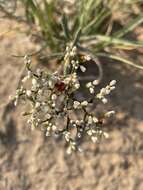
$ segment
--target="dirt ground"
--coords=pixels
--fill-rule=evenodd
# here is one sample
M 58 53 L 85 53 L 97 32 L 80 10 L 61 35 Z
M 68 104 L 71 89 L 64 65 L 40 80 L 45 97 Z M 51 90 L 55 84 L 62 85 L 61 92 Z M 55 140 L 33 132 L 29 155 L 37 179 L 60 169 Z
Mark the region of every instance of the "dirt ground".
M 14 54 L 20 55 L 26 52 L 34 51 L 38 47 L 31 43 L 31 39 L 22 31 L 17 32 L 12 29 L 20 27 L 14 21 L 6 20 L 0 20 L 0 117 L 1 115 L 0 124 L 0 190 L 96 190 L 143 190 L 143 75 L 142 71 L 129 67 L 123 65 L 115 62 L 111 63 L 103 60 L 103 64 L 104 76 L 102 85 L 115 78 L 118 82 L 117 88 L 111 97 L 111 102 L 109 106 L 114 108 L 117 113 L 115 118 L 108 123 L 107 130 L 111 136 L 108 140 L 104 140 L 98 145 L 87 142 L 83 144 L 84 152 L 75 154 L 68 156 L 65 151 L 65 146 L 62 141 L 46 138 L 41 131 L 32 131 L 27 127 L 26 120 L 22 117 L 20 113 L 23 109 L 20 105 L 15 110 L 12 105 L 5 106 L 9 101 L 8 97 L 15 92 L 18 79 L 23 66 L 23 60 L 10 56 Z M 131 57 L 139 64 L 143 64 L 142 57 L 136 54 Z

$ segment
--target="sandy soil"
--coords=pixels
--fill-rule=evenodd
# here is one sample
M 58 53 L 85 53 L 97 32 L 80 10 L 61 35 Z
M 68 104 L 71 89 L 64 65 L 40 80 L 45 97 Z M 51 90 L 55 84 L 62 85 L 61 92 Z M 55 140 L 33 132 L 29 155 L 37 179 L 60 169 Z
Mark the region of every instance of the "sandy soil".
M 23 109 L 21 105 L 15 110 L 12 105 L 5 106 L 8 102 L 8 96 L 14 93 L 20 73 L 23 67 L 23 63 L 21 59 L 11 57 L 12 54 L 24 54 L 24 52 L 35 50 L 35 45 L 30 42 L 30 38 L 26 37 L 25 33 L 11 30 L 16 27 L 16 22 L 7 20 L 0 20 L 0 95 L 0 113 L 1 117 L 0 122 L 0 190 L 95 190 L 143 190 L 143 98 L 143 73 L 131 67 L 127 67 L 116 62 L 110 63 L 103 60 L 104 77 L 102 85 L 106 84 L 111 79 L 117 79 L 118 83 L 117 89 L 113 94 L 111 98 L 111 104 L 115 109 L 117 113 L 116 118 L 108 123 L 107 130 L 110 134 L 110 138 L 101 142 L 100 144 L 94 145 L 87 141 L 83 146 L 85 151 L 82 154 L 78 153 L 68 156 L 65 151 L 65 146 L 62 141 L 45 138 L 42 132 L 38 131 L 30 131 L 26 124 L 26 120 L 22 117 L 20 113 Z M 135 53 L 133 57 L 138 64 L 143 64 L 141 57 L 137 57 Z M 23 28 L 26 30 L 26 26 Z

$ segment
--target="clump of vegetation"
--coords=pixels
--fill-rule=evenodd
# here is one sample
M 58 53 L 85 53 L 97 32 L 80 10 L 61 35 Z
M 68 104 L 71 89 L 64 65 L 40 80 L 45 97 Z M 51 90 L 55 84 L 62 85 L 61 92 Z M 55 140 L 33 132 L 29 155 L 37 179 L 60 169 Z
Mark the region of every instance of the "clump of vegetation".
M 8 1 L 0 1 L 0 9 L 3 13 L 5 17 L 10 17 L 20 22 L 27 22 L 31 27 L 31 29 L 36 28 L 36 37 L 41 46 L 41 50 L 37 52 L 28 54 L 20 57 L 24 57 L 27 71 L 27 75 L 21 80 L 22 84 L 17 90 L 14 98 L 15 104 L 21 99 L 30 104 L 30 111 L 23 114 L 29 116 L 28 122 L 32 128 L 40 128 L 45 131 L 46 135 L 59 135 L 64 137 L 68 145 L 68 154 L 75 150 L 80 150 L 79 145 L 79 140 L 88 134 L 93 142 L 99 141 L 101 137 L 108 137 L 108 134 L 102 128 L 105 119 L 114 114 L 114 111 L 108 111 L 97 115 L 90 110 L 100 102 L 105 104 L 108 102 L 106 97 L 115 88 L 116 80 L 111 81 L 105 88 L 102 88 L 98 93 L 95 88 L 98 84 L 102 77 L 102 65 L 98 60 L 102 57 L 115 60 L 135 67 L 143 70 L 143 66 L 137 64 L 121 56 L 120 52 L 137 48 L 143 47 L 143 42 L 139 42 L 135 40 L 127 39 L 126 35 L 135 29 L 139 24 L 143 23 L 143 14 L 140 13 L 143 5 L 142 1 L 129 0 L 125 1 L 115 0 L 70 0 L 18 0 L 13 3 L 9 12 L 7 8 L 9 5 Z M 78 71 L 87 72 L 84 63 L 91 61 L 98 65 L 99 73 L 99 79 L 88 82 L 84 87 L 89 90 L 90 97 L 83 100 L 79 100 L 76 95 L 80 88 L 81 82 Z M 43 55 L 48 58 L 56 58 L 60 61 L 61 67 L 53 73 L 39 70 L 39 68 L 35 73 L 31 67 L 31 56 L 40 54 L 43 49 L 47 49 L 49 54 Z M 22 5 L 25 16 L 18 16 L 16 13 L 17 7 Z M 120 12 L 122 19 L 127 18 L 128 22 L 121 22 L 114 16 Z M 57 127 L 60 119 L 62 119 L 63 123 L 61 128 Z M 135 6 L 139 11 L 133 11 Z M 76 118 L 77 114 L 80 117 Z M 31 80 L 30 86 L 28 85 Z
M 25 22 L 31 25 L 31 29 L 36 29 L 37 32 L 35 36 L 38 38 L 39 42 L 43 48 L 47 48 L 51 56 L 52 53 L 54 57 L 59 57 L 59 53 L 63 53 L 67 44 L 73 41 L 76 34 L 80 32 L 80 38 L 77 45 L 76 44 L 77 48 L 85 52 L 89 52 L 98 58 L 102 57 L 106 57 L 108 59 L 112 59 L 135 67 L 143 70 L 143 66 L 139 65 L 128 59 L 121 54 L 122 51 L 134 49 L 141 47 L 143 47 L 143 43 L 135 40 L 127 39 L 126 36 L 129 32 L 131 32 L 139 25 L 143 23 L 143 19 L 142 8 L 143 4 L 142 0 L 78 0 L 80 1 L 72 0 L 28 0 L 6 1 L 1 0 L 0 3 L 0 9 L 3 13 L 5 17 L 9 17 L 18 21 Z M 25 14 L 19 16 L 15 13 L 19 6 L 22 6 Z M 121 18 L 117 18 L 118 13 Z
M 86 72 L 85 62 L 91 59 L 89 55 L 87 56 L 82 56 L 78 54 L 76 46 L 70 45 L 72 46 L 67 46 L 62 64 L 63 64 L 62 70 L 58 70 L 54 73 L 50 73 L 38 69 L 35 73 L 31 67 L 31 61 L 28 56 L 24 57 L 25 62 L 27 71 L 27 75 L 22 79 L 21 84 L 14 97 L 14 102 L 16 106 L 20 98 L 21 99 L 30 105 L 29 111 L 23 114 L 29 116 L 28 122 L 32 129 L 40 128 L 45 132 L 46 136 L 57 135 L 63 136 L 66 141 L 68 145 L 67 153 L 70 153 L 74 150 L 81 150 L 78 145 L 80 139 L 87 135 L 89 136 L 94 143 L 98 141 L 103 137 L 108 137 L 108 134 L 103 130 L 103 126 L 104 120 L 114 114 L 114 111 L 109 111 L 104 113 L 100 113 L 98 117 L 96 112 L 92 113 L 91 109 L 101 102 L 105 104 L 107 103 L 107 95 L 111 93 L 115 88 L 116 81 L 114 80 L 109 83 L 106 87 L 101 89 L 98 93 L 95 92 L 95 88 L 99 81 L 96 80 L 88 82 L 85 86 L 88 90 L 91 96 L 81 101 L 77 98 L 76 94 L 80 87 L 80 78 L 78 74 L 78 70 L 81 70 L 82 72 Z M 59 121 L 62 120 L 62 125 L 63 126 L 59 127 Z M 30 82 L 30 86 L 26 83 L 29 81 Z

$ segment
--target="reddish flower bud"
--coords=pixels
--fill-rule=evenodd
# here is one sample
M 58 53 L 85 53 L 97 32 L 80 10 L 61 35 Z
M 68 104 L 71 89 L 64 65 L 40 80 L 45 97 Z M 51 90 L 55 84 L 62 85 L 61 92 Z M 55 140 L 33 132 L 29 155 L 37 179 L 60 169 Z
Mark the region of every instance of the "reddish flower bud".
M 57 82 L 55 85 L 55 87 L 58 91 L 63 92 L 65 90 L 65 86 L 66 87 L 64 82 Z

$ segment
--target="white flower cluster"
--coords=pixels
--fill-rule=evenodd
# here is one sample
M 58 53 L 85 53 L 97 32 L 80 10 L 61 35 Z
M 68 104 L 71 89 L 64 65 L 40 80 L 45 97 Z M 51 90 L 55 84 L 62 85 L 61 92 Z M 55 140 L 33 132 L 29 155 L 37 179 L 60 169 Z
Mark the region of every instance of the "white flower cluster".
M 64 83 L 73 87 L 72 88 L 73 91 L 79 89 L 80 88 L 80 84 L 78 80 L 77 74 L 74 72 L 74 73 L 68 76 L 64 79 Z
M 82 101 L 78 100 L 75 95 L 80 86 L 80 83 L 77 72 L 78 67 L 83 72 L 87 71 L 81 62 L 81 59 L 77 51 L 77 48 L 71 46 L 66 48 L 63 67 L 63 73 L 57 71 L 52 74 L 42 70 L 38 69 L 34 72 L 31 67 L 31 61 L 27 55 L 24 59 L 26 65 L 27 71 L 27 75 L 22 79 L 20 88 L 16 90 L 16 95 L 14 96 L 15 104 L 16 106 L 19 98 L 30 104 L 31 108 L 29 112 L 25 112 L 24 115 L 29 117 L 28 122 L 33 130 L 40 127 L 44 131 L 46 136 L 57 135 L 62 135 L 68 145 L 67 153 L 77 150 L 82 151 L 78 145 L 78 139 L 83 137 L 85 135 L 89 136 L 93 142 L 97 142 L 101 137 L 108 137 L 107 133 L 103 131 L 102 125 L 104 120 L 114 114 L 114 111 L 110 111 L 106 113 L 104 113 L 102 118 L 97 117 L 96 114 L 91 114 L 88 107 L 93 106 L 95 101 L 90 101 L 88 98 Z M 101 99 L 105 104 L 107 101 L 106 97 L 115 87 L 116 80 L 111 81 L 109 85 L 104 88 L 96 95 L 95 92 L 95 87 L 99 83 L 95 80 L 86 84 L 87 89 L 88 88 L 93 100 L 97 99 Z M 63 120 L 63 126 L 59 126 L 58 121 Z M 91 58 L 87 56 L 83 56 L 85 60 Z
M 76 46 L 72 47 L 72 43 L 71 46 L 67 46 L 66 49 L 66 53 L 64 57 L 65 62 L 69 57 L 73 57 L 76 56 L 77 52 L 77 50 Z
M 98 118 L 94 116 L 89 115 L 88 117 L 88 121 L 87 122 L 89 125 L 94 123 L 98 123 Z
M 82 109 L 80 108 L 85 107 L 89 104 L 88 103 L 86 100 L 81 102 L 77 101 L 74 101 L 73 104 L 73 108 L 76 109 Z
M 47 122 L 48 125 L 47 126 L 46 136 L 50 136 L 52 133 L 52 132 L 56 131 L 57 128 L 55 124 L 54 126 L 52 123 Z
M 99 141 L 99 139 L 103 136 L 105 138 L 109 138 L 109 137 L 108 133 L 101 130 L 99 130 L 89 129 L 87 132 L 87 133 L 90 137 L 93 143 L 95 143 Z
M 99 93 L 99 94 L 96 95 L 97 98 L 102 100 L 102 101 L 104 104 L 108 102 L 107 98 L 105 96 L 111 93 L 111 91 L 115 89 L 116 80 L 112 80 L 109 84 L 110 85 L 105 86 L 107 87 L 101 89 Z
M 95 90 L 95 86 L 99 83 L 97 82 L 99 81 L 95 80 L 92 82 L 88 82 L 86 85 L 86 87 L 90 90 L 88 91 L 92 94 L 94 94 Z

